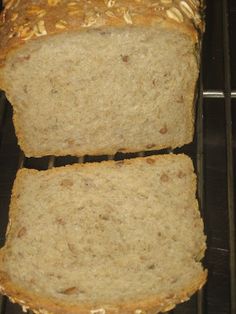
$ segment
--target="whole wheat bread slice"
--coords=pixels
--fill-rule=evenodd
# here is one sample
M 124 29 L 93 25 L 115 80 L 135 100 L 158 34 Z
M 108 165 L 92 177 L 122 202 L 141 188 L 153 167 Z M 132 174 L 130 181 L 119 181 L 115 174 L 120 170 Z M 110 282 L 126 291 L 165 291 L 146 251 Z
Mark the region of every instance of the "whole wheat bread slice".
M 206 274 L 200 262 L 205 250 L 205 238 L 196 198 L 196 179 L 191 161 L 186 155 L 168 155 L 156 157 L 140 158 L 119 162 L 112 161 L 100 163 L 68 166 L 40 172 L 35 170 L 24 169 L 19 171 L 14 185 L 10 209 L 10 218 L 6 243 L 0 254 L 0 286 L 1 292 L 20 304 L 26 309 L 31 308 L 35 313 L 72 314 L 78 313 L 83 314 L 129 314 L 154 313 L 171 309 L 177 304 L 186 300 L 205 283 Z
M 8 1 L 1 17 L 4 22 L 0 30 L 0 88 L 4 90 L 14 109 L 14 123 L 19 144 L 27 156 L 64 155 L 92 155 L 113 154 L 118 151 L 129 152 L 179 147 L 192 141 L 194 128 L 194 104 L 195 87 L 199 72 L 199 51 L 203 22 L 200 15 L 202 7 L 200 0 L 171 1 L 153 0 L 138 1 L 132 0 L 96 0 L 90 1 L 42 0 L 36 5 L 35 0 Z

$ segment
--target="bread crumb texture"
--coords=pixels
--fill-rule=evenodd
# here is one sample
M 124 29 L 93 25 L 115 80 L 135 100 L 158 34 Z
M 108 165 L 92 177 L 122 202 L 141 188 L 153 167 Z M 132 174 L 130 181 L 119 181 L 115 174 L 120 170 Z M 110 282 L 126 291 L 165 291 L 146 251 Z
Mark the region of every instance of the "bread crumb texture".
M 14 122 L 19 144 L 27 156 L 64 155 L 85 155 L 114 154 L 118 151 L 131 152 L 170 147 L 175 148 L 191 142 L 193 135 L 193 107 L 195 86 L 198 75 L 198 67 L 195 44 L 185 34 L 181 34 L 177 29 L 172 30 L 161 27 L 137 27 L 130 29 L 111 28 L 75 33 L 64 33 L 42 40 L 32 41 L 9 54 L 7 62 L 1 72 L 4 76 L 4 87 L 6 94 L 14 109 Z M 178 54 L 179 61 L 175 62 Z
M 36 313 L 85 313 L 96 314 L 119 313 L 152 313 L 173 308 L 175 304 L 184 301 L 204 284 L 207 275 L 200 262 L 205 250 L 205 238 L 195 193 L 196 180 L 191 160 L 183 155 L 169 155 L 157 157 L 139 158 L 121 163 L 112 161 L 95 164 L 75 165 L 41 172 L 23 169 L 19 171 L 14 186 L 10 211 L 11 224 L 9 225 L 6 246 L 1 250 L 0 261 L 0 285 L 3 292 L 22 305 L 34 309 Z
M 114 154 L 119 151 L 134 152 L 146 150 L 179 147 L 191 142 L 193 137 L 193 109 L 195 86 L 199 71 L 199 42 L 202 25 L 201 10 L 202 6 L 199 0 L 98 0 L 90 1 L 40 0 L 36 2 L 32 0 L 7 0 L 1 16 L 2 24 L 0 28 L 0 88 L 4 90 L 14 109 L 14 123 L 19 145 L 27 157 L 38 157 L 48 155 L 91 155 Z

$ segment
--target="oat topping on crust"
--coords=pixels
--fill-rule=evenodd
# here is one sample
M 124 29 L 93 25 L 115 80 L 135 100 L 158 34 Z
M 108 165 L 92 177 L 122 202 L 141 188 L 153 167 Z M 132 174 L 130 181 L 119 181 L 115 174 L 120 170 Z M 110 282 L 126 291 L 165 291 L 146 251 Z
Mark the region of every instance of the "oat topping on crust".
M 90 312 L 92 314 L 106 314 L 106 313 L 105 309 L 102 308 L 100 309 L 91 310 Z
M 97 0 L 93 1 L 81 0 L 67 1 L 69 0 L 40 0 L 36 2 L 32 0 L 4 0 L 4 9 L 0 16 L 0 38 L 1 36 L 0 48 L 4 55 L 4 50 L 22 43 L 33 38 L 52 34 L 62 32 L 66 29 L 74 30 L 110 26 L 117 26 L 150 25 L 161 20 L 178 24 L 189 29 L 197 37 L 196 29 L 203 29 L 202 20 L 200 16 L 202 5 L 201 0 Z

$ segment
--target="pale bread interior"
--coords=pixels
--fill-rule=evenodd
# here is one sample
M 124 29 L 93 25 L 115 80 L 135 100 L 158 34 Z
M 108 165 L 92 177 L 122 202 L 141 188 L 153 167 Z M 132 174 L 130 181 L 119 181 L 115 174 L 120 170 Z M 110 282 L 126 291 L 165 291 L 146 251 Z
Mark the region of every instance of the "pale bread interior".
M 107 162 L 82 166 L 69 166 L 64 168 L 39 172 L 34 170 L 21 170 L 18 174 L 14 187 L 10 213 L 11 223 L 6 244 L 1 254 L 4 254 L 4 262 L 1 266 L 1 271 L 6 272 L 15 285 L 39 296 L 61 301 L 67 304 L 117 304 L 127 302 L 137 302 L 153 296 L 159 300 L 188 293 L 203 274 L 203 270 L 200 260 L 204 256 L 205 244 L 205 237 L 203 233 L 203 226 L 195 196 L 195 187 L 196 181 L 191 160 L 185 156 L 168 155 L 143 159 L 139 158 L 128 162 Z
M 195 85 L 198 73 L 195 44 L 191 38 L 179 30 L 165 27 L 160 24 L 155 27 L 142 27 L 108 28 L 66 33 L 41 38 L 27 42 L 9 55 L 3 71 L 5 89 L 8 97 L 14 108 L 14 120 L 19 143 L 27 156 L 61 155 L 82 155 L 113 154 L 119 151 L 137 151 L 181 146 L 192 141 L 193 131 L 193 102 Z

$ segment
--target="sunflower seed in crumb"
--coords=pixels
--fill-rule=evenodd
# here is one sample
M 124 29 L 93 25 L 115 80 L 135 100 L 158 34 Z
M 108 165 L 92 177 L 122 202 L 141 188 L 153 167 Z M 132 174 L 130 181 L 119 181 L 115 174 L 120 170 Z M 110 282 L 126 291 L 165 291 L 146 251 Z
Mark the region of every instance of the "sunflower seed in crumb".
M 159 130 L 159 133 L 164 135 L 165 134 L 168 132 L 168 129 L 166 124 L 162 125 L 164 126 Z
M 129 61 L 129 56 L 127 55 L 121 55 L 122 61 L 126 63 Z
M 79 291 L 80 290 L 76 287 L 72 287 L 68 288 L 64 290 L 60 291 L 60 293 L 68 295 L 77 294 Z
M 149 158 L 147 158 L 146 161 L 148 164 L 154 164 L 155 163 L 155 159 Z
M 161 175 L 160 180 L 160 181 L 165 183 L 169 181 L 169 179 L 168 175 L 164 173 L 164 174 Z
M 186 174 L 184 172 L 180 171 L 178 173 L 178 178 L 182 179 L 182 178 L 186 177 Z
M 67 243 L 68 248 L 71 253 L 76 256 L 77 253 L 75 245 L 71 244 L 72 243 Z
M 64 219 L 59 217 L 57 218 L 56 218 L 55 222 L 56 224 L 64 226 L 66 223 Z
M 74 185 L 74 182 L 70 179 L 63 179 L 60 183 L 61 186 L 64 187 L 70 187 Z
M 23 237 L 26 233 L 26 229 L 27 228 L 23 227 L 18 231 L 17 236 L 19 238 Z

